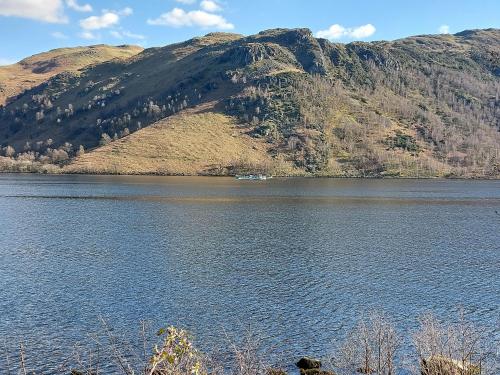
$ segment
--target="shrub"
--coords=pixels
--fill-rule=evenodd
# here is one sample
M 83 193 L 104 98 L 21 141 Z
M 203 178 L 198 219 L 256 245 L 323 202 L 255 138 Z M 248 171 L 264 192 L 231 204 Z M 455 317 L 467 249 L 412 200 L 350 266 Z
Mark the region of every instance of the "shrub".
M 161 329 L 157 334 L 164 339 L 161 345 L 156 345 L 154 349 L 154 353 L 150 361 L 150 367 L 148 371 L 149 375 L 168 375 L 172 374 L 181 375 L 194 375 L 205 374 L 206 370 L 203 367 L 202 356 L 194 349 L 186 331 L 172 326 L 166 329 Z
M 418 152 L 420 149 L 416 142 L 415 138 L 409 135 L 403 134 L 399 132 L 396 135 L 389 140 L 389 144 L 391 148 L 399 148 L 409 152 Z

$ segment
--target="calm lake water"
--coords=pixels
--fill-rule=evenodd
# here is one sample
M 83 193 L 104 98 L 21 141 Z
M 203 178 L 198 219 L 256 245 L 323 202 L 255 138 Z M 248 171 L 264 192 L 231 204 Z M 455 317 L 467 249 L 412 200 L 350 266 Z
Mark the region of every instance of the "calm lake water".
M 500 181 L 277 179 L 260 182 L 218 178 L 0 175 L 0 354 L 5 341 L 9 350 L 24 338 L 31 366 L 39 369 L 60 348 L 88 338 L 88 334 L 100 330 L 99 315 L 107 319 L 120 335 L 137 338 L 140 320 L 148 319 L 154 327 L 172 324 L 190 329 L 199 348 L 210 352 L 214 347 L 227 346 L 227 336 L 238 338 L 249 329 L 259 333 L 264 347 L 276 349 L 289 362 L 304 354 L 326 356 L 333 342 L 364 312 L 382 310 L 392 317 L 401 331 L 415 328 L 418 316 L 430 310 L 442 318 L 454 318 L 462 307 L 467 317 L 484 326 L 500 343 Z M 5 355 L 0 356 L 0 367 L 5 365 Z

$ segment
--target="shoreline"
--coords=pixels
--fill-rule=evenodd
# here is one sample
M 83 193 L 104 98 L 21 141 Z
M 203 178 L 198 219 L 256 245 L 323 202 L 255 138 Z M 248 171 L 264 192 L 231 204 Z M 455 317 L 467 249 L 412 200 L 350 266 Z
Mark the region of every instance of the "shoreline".
M 457 176 L 420 176 L 416 177 L 408 176 L 353 176 L 331 175 L 309 175 L 269 175 L 274 179 L 337 179 L 341 180 L 345 179 L 368 180 L 441 180 L 445 181 L 452 180 L 475 181 L 500 181 L 500 176 L 488 177 L 483 176 L 479 177 L 473 176 L 469 177 Z M 0 171 L 0 176 L 9 174 L 16 175 L 35 175 L 58 176 L 85 176 L 134 177 L 197 177 L 220 178 L 231 178 L 235 179 L 235 175 L 188 174 L 171 174 L 149 173 L 85 173 L 71 172 L 51 173 L 47 173 L 35 171 L 31 172 L 27 171 Z
M 250 331 L 237 337 L 227 336 L 225 344 L 203 351 L 189 330 L 173 325 L 154 327 L 152 322 L 141 321 L 136 342 L 130 333 L 123 336 L 115 331 L 107 319 L 100 318 L 101 328 L 92 334 L 96 345 L 92 346 L 83 339 L 70 354 L 60 355 L 56 349 L 49 358 L 41 359 L 23 338 L 18 345 L 4 346 L 7 361 L 3 363 L 7 370 L 26 374 L 57 369 L 75 375 L 96 374 L 191 375 L 287 375 L 291 374 L 310 375 L 373 374 L 397 374 L 424 373 L 430 375 L 446 375 L 459 374 L 469 375 L 494 374 L 500 367 L 500 356 L 490 350 L 495 347 L 495 338 L 488 335 L 481 326 L 461 315 L 439 319 L 431 311 L 418 316 L 416 327 L 399 329 L 391 316 L 379 311 L 373 311 L 356 317 L 350 327 L 336 333 L 336 340 L 320 355 L 306 351 L 301 354 L 281 351 L 268 347 L 260 332 Z M 461 343 L 452 339 L 464 333 L 463 338 L 468 350 L 463 351 Z

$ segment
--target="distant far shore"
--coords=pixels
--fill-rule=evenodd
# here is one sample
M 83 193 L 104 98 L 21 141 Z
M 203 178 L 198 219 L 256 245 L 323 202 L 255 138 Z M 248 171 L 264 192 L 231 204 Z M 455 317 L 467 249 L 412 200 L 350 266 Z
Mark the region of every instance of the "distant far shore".
M 293 174 L 291 175 L 267 175 L 268 180 L 273 178 L 282 179 L 286 178 L 289 179 L 299 178 L 316 179 L 365 179 L 372 180 L 376 179 L 393 180 L 476 180 L 493 181 L 500 180 L 500 176 L 423 176 L 404 176 L 382 175 L 345 175 Z M 124 176 L 165 177 L 200 177 L 223 178 L 235 178 L 238 176 L 227 174 L 223 175 L 209 174 L 187 174 L 177 173 L 173 174 L 155 173 L 106 173 L 70 172 L 58 171 L 60 172 L 43 171 L 5 171 L 0 171 L 0 176 L 8 174 L 31 175 L 72 176 Z

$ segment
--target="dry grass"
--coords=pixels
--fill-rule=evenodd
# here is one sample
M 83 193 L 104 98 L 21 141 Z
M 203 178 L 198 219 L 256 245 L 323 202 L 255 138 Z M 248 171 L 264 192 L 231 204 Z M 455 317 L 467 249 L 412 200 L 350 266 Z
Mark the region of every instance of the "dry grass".
M 118 47 L 103 45 L 95 46 L 56 49 L 48 52 L 35 55 L 12 65 L 0 67 L 0 105 L 5 104 L 8 98 L 18 95 L 23 91 L 36 86 L 46 81 L 52 77 L 64 71 L 75 72 L 90 65 L 105 62 L 117 58 L 127 58 L 135 55 L 141 52 L 144 48 L 137 46 L 122 46 Z
M 75 159 L 64 171 L 68 173 L 131 174 L 194 175 L 212 174 L 217 175 L 226 174 L 237 165 L 269 165 L 275 163 L 268 153 L 269 144 L 262 140 L 253 138 L 245 134 L 245 130 L 238 126 L 233 118 L 213 111 L 213 102 L 187 111 L 159 121 L 128 136 L 87 153 Z

